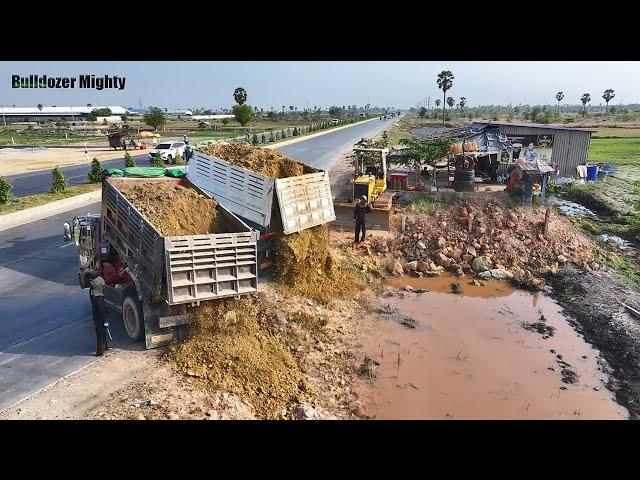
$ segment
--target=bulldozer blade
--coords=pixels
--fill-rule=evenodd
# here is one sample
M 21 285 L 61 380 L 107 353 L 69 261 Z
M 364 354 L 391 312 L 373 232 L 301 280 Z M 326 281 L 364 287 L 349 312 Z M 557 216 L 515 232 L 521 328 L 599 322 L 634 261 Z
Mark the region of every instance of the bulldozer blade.
M 390 209 L 380 209 L 374 207 L 373 212 L 366 215 L 366 228 L 372 230 L 382 230 L 386 231 L 390 230 Z M 347 203 L 334 203 L 334 209 L 336 217 L 336 220 L 332 221 L 331 225 L 351 227 L 355 225 L 353 216 L 354 212 L 355 204 Z

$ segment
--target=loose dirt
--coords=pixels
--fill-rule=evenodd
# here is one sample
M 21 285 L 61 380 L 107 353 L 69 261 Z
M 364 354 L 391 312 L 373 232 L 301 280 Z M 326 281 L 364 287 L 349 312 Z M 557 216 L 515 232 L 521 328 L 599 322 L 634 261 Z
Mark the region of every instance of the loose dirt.
M 315 170 L 301 163 L 287 157 L 277 151 L 263 148 L 255 147 L 245 144 L 219 144 L 206 147 L 202 149 L 203 153 L 214 156 L 232 164 L 248 169 L 266 176 L 273 179 L 285 178 L 302 175 L 306 173 L 313 173 Z
M 105 148 L 100 150 L 92 149 L 85 155 L 83 146 L 76 148 L 0 148 L 0 176 L 6 176 L 21 173 L 50 169 L 54 168 L 57 164 L 60 167 L 78 164 L 89 164 L 94 157 L 101 161 L 115 159 L 123 157 L 124 153 L 122 150 L 115 151 Z M 146 151 L 128 151 L 133 156 L 146 153 Z
M 247 399 L 261 418 L 274 419 L 287 417 L 287 408 L 294 404 L 303 402 L 309 391 L 309 387 L 285 341 L 277 331 L 269 328 L 268 311 L 258 299 L 245 297 L 241 299 L 210 303 L 200 307 L 195 314 L 195 326 L 193 334 L 188 340 L 171 348 L 166 357 L 176 364 L 179 370 L 207 389 L 222 389 Z
M 164 236 L 174 236 L 219 233 L 223 227 L 218 220 L 216 211 L 217 203 L 214 199 L 207 198 L 201 195 L 196 191 L 168 181 L 126 181 L 116 182 L 119 190 Z
M 329 303 L 332 299 L 346 295 L 353 295 L 355 291 L 362 288 L 365 282 L 359 277 L 347 271 L 332 251 L 330 246 L 328 225 L 321 225 L 301 232 L 288 235 L 281 235 L 276 238 L 276 251 L 275 278 L 277 282 L 288 287 L 292 293 L 324 303 Z

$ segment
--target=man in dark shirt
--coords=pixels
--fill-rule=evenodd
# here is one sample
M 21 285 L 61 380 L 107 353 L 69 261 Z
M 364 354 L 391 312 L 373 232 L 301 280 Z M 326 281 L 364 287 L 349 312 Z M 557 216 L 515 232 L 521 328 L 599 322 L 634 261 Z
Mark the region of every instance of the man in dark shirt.
M 104 280 L 100 275 L 90 282 L 90 296 L 92 305 L 93 321 L 96 332 L 97 339 L 96 356 L 103 356 L 107 348 L 105 310 L 105 303 L 103 291 Z
M 355 243 L 359 243 L 365 240 L 366 231 L 365 218 L 366 214 L 373 212 L 372 206 L 367 204 L 367 196 L 363 195 L 359 200 L 359 203 L 355 207 L 354 213 L 355 229 Z M 362 233 L 360 238 L 360 232 Z

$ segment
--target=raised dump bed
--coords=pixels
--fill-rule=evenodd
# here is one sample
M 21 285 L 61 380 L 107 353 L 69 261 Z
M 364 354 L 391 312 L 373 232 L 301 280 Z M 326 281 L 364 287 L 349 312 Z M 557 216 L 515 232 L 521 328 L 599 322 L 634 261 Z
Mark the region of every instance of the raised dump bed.
M 289 160 L 301 167 L 302 174 L 280 178 L 274 178 L 216 156 L 211 155 L 196 150 L 187 167 L 187 178 L 201 189 L 221 202 L 232 212 L 246 220 L 252 225 L 264 232 L 282 230 L 286 235 L 336 220 L 335 216 L 328 172 L 317 169 L 303 163 Z

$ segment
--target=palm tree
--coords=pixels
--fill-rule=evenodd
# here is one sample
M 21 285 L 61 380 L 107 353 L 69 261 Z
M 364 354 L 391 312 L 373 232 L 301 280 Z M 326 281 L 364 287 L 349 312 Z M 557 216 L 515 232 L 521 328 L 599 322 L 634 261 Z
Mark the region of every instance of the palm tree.
M 452 88 L 454 77 L 451 71 L 443 71 L 438 74 L 437 78 L 437 82 L 438 88 L 443 91 L 443 127 L 445 123 L 445 110 L 446 92 Z
M 608 112 L 608 104 L 615 96 L 614 90 L 612 89 L 607 89 L 606 91 L 605 89 L 603 96 L 601 97 L 605 100 L 606 104 L 606 112 Z
M 559 114 L 560 103 L 564 97 L 564 93 L 561 91 L 559 91 L 555 96 L 556 99 L 558 103 L 557 106 L 557 110 Z
M 584 93 L 581 98 L 581 101 L 583 105 L 583 115 L 586 115 L 586 104 L 590 102 L 591 98 L 590 94 L 588 93 Z
M 43 107 L 43 106 L 42 104 L 38 104 L 37 107 L 39 110 L 40 111 L 42 111 Z
M 282 113 L 284 116 L 285 109 L 285 105 L 282 105 Z
M 447 105 L 449 105 L 450 109 L 454 107 L 455 103 L 455 99 L 452 97 L 448 97 L 447 100 Z
M 234 91 L 233 95 L 234 99 L 238 105 L 243 105 L 246 101 L 247 97 L 247 93 L 245 89 L 241 87 L 237 87 Z
M 441 103 L 441 100 L 437 99 L 436 98 L 435 103 L 436 107 L 439 107 Z
M 467 101 L 466 97 L 461 97 L 459 103 L 461 109 L 463 110 L 467 103 Z

